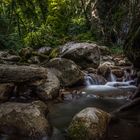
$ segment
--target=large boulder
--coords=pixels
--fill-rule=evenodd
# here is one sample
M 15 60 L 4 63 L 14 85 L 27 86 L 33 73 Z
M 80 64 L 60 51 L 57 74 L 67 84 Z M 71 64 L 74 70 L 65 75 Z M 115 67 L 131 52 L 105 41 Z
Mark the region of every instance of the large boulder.
M 0 84 L 1 98 L 4 98 L 6 95 L 7 99 L 9 96 L 16 95 L 17 98 L 27 98 L 38 97 L 42 100 L 45 101 L 49 99 L 53 99 L 57 97 L 59 95 L 60 83 L 57 77 L 54 73 L 51 72 L 51 70 L 41 67 L 37 66 L 26 66 L 8 65 L 0 65 L 0 71 L 1 69 L 0 78 L 0 82 L 3 83 L 14 83 L 16 87 L 16 89 L 12 95 L 8 94 L 10 92 L 7 84 L 5 85 L 1 85 Z
M 45 117 L 46 109 L 47 109 L 46 105 L 42 102 L 38 101 L 30 103 L 17 103 L 7 102 L 0 105 L 0 133 L 8 135 L 18 135 L 30 137 L 35 138 L 33 139 L 43 137 L 47 135 L 50 135 L 51 131 L 51 129 L 50 125 L 48 121 Z
M 75 63 L 71 60 L 70 60 L 63 58 L 55 58 L 51 60 L 50 61 L 47 65 L 47 67 L 49 67 L 58 78 L 59 79 L 62 86 L 71 86 L 75 84 L 79 81 L 83 80 L 84 79 L 84 75 L 83 73 Z
M 110 115 L 107 113 L 99 109 L 92 107 L 90 107 L 83 110 L 74 116 L 74 117 L 69 127 L 68 128 L 68 133 L 69 137 L 73 140 L 98 140 L 102 139 L 105 135 L 109 121 L 110 121 Z
M 0 67 L 0 82 L 3 83 L 10 83 L 8 82 L 12 83 L 10 82 L 18 83 L 37 80 L 43 79 L 47 78 L 47 70 L 45 68 L 36 66 L 25 66 L 11 65 L 7 65 L 1 64 Z
M 89 43 L 68 43 L 70 44 L 65 44 L 61 49 L 61 57 L 73 60 L 74 62 L 83 68 L 91 67 L 96 68 L 97 68 L 100 63 L 100 51 L 98 45 Z
M 60 82 L 54 73 L 51 72 L 51 70 L 47 69 L 48 73 L 47 78 L 46 80 L 42 80 L 38 86 L 36 87 L 40 90 L 36 91 L 38 96 L 43 100 L 53 99 L 59 96 Z

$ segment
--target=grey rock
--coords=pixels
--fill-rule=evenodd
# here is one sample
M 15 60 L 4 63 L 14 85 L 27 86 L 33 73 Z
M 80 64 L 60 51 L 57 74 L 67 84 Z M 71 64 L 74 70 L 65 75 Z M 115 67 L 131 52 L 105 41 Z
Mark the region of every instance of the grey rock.
M 61 57 L 73 60 L 75 63 L 83 68 L 91 67 L 96 68 L 97 68 L 100 63 L 100 50 L 97 44 L 85 43 L 68 43 L 70 44 L 66 44 L 62 47 L 61 48 L 61 55 L 60 55 Z
M 58 78 L 59 79 L 62 86 L 71 86 L 75 84 L 79 81 L 84 79 L 84 75 L 83 73 L 75 63 L 71 60 L 70 60 L 63 58 L 55 58 L 51 60 L 50 61 L 47 65 L 47 67 L 51 68 L 51 69 L 53 72 Z
M 71 123 L 68 128 L 68 133 L 69 137 L 73 140 L 98 140 L 102 139 L 105 135 L 109 121 L 110 121 L 110 114 L 107 113 L 99 109 L 93 107 L 89 107 L 89 108 L 84 109 L 74 116 L 74 117 Z
M 51 72 L 51 70 L 47 69 L 48 73 L 47 78 L 46 80 L 42 80 L 41 83 L 36 87 L 39 88 L 39 92 L 37 92 L 37 95 L 43 100 L 53 99 L 59 96 L 60 82 L 57 77 L 56 77 L 54 73 Z
M 50 125 L 48 121 L 45 117 L 45 112 L 46 108 L 48 110 L 46 106 L 43 102 L 37 101 L 36 102 L 28 103 L 15 103 L 10 102 L 4 103 L 0 105 L 0 132 L 7 135 L 15 135 L 13 134 L 24 136 L 35 138 L 37 138 L 45 136 L 50 134 L 51 130 L 51 129 Z

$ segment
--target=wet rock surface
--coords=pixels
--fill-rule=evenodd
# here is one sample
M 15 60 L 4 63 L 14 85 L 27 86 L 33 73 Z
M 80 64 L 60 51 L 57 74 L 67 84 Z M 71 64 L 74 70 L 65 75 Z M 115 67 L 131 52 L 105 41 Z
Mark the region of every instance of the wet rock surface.
M 107 79 L 109 76 L 111 72 L 111 63 L 110 62 L 106 62 L 102 64 L 98 67 L 97 72 L 97 74 L 101 75 Z
M 77 114 L 74 117 L 68 129 L 68 134 L 70 137 L 70 138 L 74 140 L 78 139 L 83 140 L 99 140 L 103 138 L 105 134 L 110 118 L 110 115 L 107 113 L 99 109 L 95 108 L 87 108 L 81 111 Z
M 87 43 L 69 43 L 71 44 L 67 44 L 62 47 L 61 53 L 61 57 L 73 60 L 74 62 L 83 68 L 91 67 L 96 68 L 97 68 L 100 62 L 100 50 L 98 46 L 99 45 Z
M 48 109 L 44 103 L 40 101 L 35 101 L 37 102 L 27 103 L 14 103 L 9 102 L 1 104 L 0 107 L 0 131 L 2 134 L 13 135 L 18 135 L 31 137 L 35 139 L 35 138 L 39 138 L 51 134 L 51 128 L 49 123 L 47 119 L 46 120 L 45 112 L 49 110 Z
M 51 60 L 50 61 L 47 65 L 47 68 L 48 66 L 58 78 L 59 79 L 62 86 L 71 86 L 84 79 L 84 74 L 74 62 L 70 60 L 63 58 L 55 58 Z
M 3 83 L 13 82 L 17 83 L 24 82 L 33 81 L 35 80 L 47 78 L 47 70 L 44 68 L 42 68 L 38 66 L 26 66 L 10 65 L 6 65 L 0 64 L 0 82 Z
M 48 73 L 47 75 L 47 79 L 40 81 L 42 82 L 38 85 L 37 89 L 38 87 L 39 91 L 37 93 L 38 96 L 43 100 L 53 99 L 59 96 L 60 82 L 53 72 L 52 73 L 50 69 L 47 69 Z
M 53 49 L 44 47 L 37 51 L 35 51 L 29 48 L 24 48 L 19 54 L 23 62 L 27 62 L 25 67 L 25 63 L 18 65 L 8 65 L 17 63 L 19 57 L 15 54 L 9 54 L 9 52 L 0 52 L 0 63 L 4 63 L 0 65 L 0 93 L 0 102 L 7 102 L 0 105 L 0 133 L 8 135 L 19 135 L 23 137 L 29 137 L 34 139 L 45 136 L 45 138 L 51 140 L 46 136 L 50 136 L 52 130 L 49 121 L 47 120 L 45 110 L 49 108 L 42 102 L 48 103 L 50 111 L 52 107 L 56 112 L 53 119 L 51 118 L 53 126 L 57 127 L 55 124 L 59 124 L 58 128 L 66 133 L 64 134 L 60 132 L 58 133 L 62 135 L 61 139 L 56 132 L 54 132 L 56 136 L 52 136 L 52 139 L 62 140 L 67 135 L 65 130 L 68 128 L 68 135 L 74 140 L 92 140 L 96 139 L 96 140 L 104 138 L 106 133 L 106 129 L 109 125 L 109 129 L 113 128 L 114 134 L 110 129 L 109 137 L 106 139 L 112 140 L 119 137 L 117 133 L 115 124 L 111 125 L 107 123 L 110 119 L 110 115 L 103 111 L 94 107 L 100 108 L 108 112 L 114 111 L 118 107 L 128 101 L 130 96 L 135 92 L 136 86 L 130 84 L 135 84 L 134 79 L 131 79 L 132 70 L 131 63 L 122 55 L 110 55 L 110 51 L 104 46 L 100 46 L 90 43 L 68 43 L 58 49 Z M 118 82 L 114 82 L 110 79 L 111 83 L 106 83 L 111 73 L 115 75 Z M 41 100 L 44 102 L 39 101 L 39 104 L 34 101 Z M 56 58 L 56 56 L 61 56 L 61 58 Z M 90 106 L 91 108 L 83 109 Z M 132 83 L 128 80 L 133 80 Z M 85 83 L 87 79 L 88 83 Z M 117 123 L 121 126 L 122 124 Z M 30 65 L 34 63 L 35 65 Z M 51 106 L 49 105 L 51 101 Z M 75 117 L 72 119 L 75 114 Z M 127 123 L 125 123 L 126 127 Z

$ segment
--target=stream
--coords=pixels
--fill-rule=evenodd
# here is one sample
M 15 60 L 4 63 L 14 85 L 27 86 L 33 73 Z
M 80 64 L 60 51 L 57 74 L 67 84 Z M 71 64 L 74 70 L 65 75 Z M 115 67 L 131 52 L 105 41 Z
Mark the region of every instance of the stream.
M 66 140 L 65 135 L 66 129 L 70 123 L 74 115 L 83 109 L 87 107 L 96 107 L 110 113 L 116 109 L 129 101 L 129 96 L 135 92 L 136 87 L 128 84 L 130 82 L 109 82 L 105 85 L 93 85 L 94 82 L 89 76 L 87 79 L 90 81 L 86 81 L 87 85 L 89 85 L 81 90 L 82 95 L 77 95 L 77 96 L 73 98 L 69 97 L 71 99 L 65 98 L 68 99 L 63 101 L 65 102 L 55 104 L 50 107 L 51 108 L 49 116 L 51 122 L 55 129 L 54 130 L 54 134 L 52 138 L 49 140 Z M 116 123 L 114 123 L 110 124 L 107 137 L 106 140 L 115 140 L 113 139 L 122 140 L 134 140 L 134 136 L 135 137 L 139 138 L 135 140 L 140 140 L 140 135 L 138 131 L 140 130 L 140 126 L 136 125 L 135 118 L 133 120 L 129 119 L 121 119 Z M 117 87 L 116 86 L 116 85 L 121 85 Z
M 47 138 L 47 137 L 40 139 L 43 140 L 67 140 L 66 130 L 72 119 L 74 115 L 83 109 L 87 107 L 96 107 L 110 113 L 116 109 L 129 101 L 129 96 L 134 93 L 136 87 L 128 84 L 130 82 L 109 82 L 105 85 L 100 85 L 94 84 L 95 82 L 89 77 L 85 79 L 90 81 L 86 81 L 87 85 L 85 88 L 80 89 L 80 94 L 72 95 L 68 95 L 65 97 L 63 102 L 55 103 L 50 103 L 49 105 L 50 111 L 49 115 L 49 119 L 53 127 L 53 134 L 51 138 Z M 135 119 L 131 113 L 128 120 L 127 118 L 119 119 L 119 121 L 110 124 L 108 130 L 107 134 L 107 138 L 104 140 L 139 140 L 140 138 L 140 132 L 139 134 L 140 126 Z M 31 140 L 27 138 L 12 137 L 2 136 L 0 140 Z

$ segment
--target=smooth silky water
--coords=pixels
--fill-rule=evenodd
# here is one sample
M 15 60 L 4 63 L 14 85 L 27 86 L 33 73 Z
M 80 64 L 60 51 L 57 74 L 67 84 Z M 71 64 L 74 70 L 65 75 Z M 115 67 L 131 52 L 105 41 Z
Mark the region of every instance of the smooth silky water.
M 69 100 L 64 100 L 63 102 L 54 104 L 53 103 L 49 104 L 50 111 L 49 116 L 49 120 L 51 123 L 53 127 L 53 136 L 50 138 L 45 137 L 39 140 L 66 140 L 66 130 L 72 119 L 74 115 L 83 109 L 87 107 L 96 107 L 101 109 L 109 113 L 113 111 L 127 102 L 128 102 L 128 96 L 130 96 L 130 94 L 132 91 L 133 93 L 136 88 L 135 86 L 128 85 L 123 86 L 124 82 L 123 84 L 115 82 L 113 83 L 109 83 L 105 85 L 93 85 L 93 83 L 98 83 L 94 81 L 96 80 L 91 79 L 91 77 L 88 77 L 85 79 L 90 81 L 86 81 L 87 85 L 84 89 L 80 90 L 81 94 L 75 95 L 73 99 Z M 31 139 L 23 138 L 16 138 L 14 137 L 13 139 L 5 136 L 6 137 L 2 137 L 0 140 L 29 140 Z M 108 139 L 106 140 L 113 140 L 114 138 L 113 136 L 116 134 L 112 133 L 117 129 L 120 129 L 120 127 L 124 122 L 118 126 L 118 124 L 116 128 L 113 132 L 111 131 L 112 137 L 108 137 Z M 113 85 L 118 84 L 122 85 L 120 87 L 116 87 Z M 125 129 L 129 128 L 126 123 L 125 125 Z M 132 131 L 131 129 L 132 129 L 136 130 L 132 127 L 130 130 Z M 120 140 L 124 140 L 122 139 L 117 139 Z M 130 140 L 128 139 L 123 139 L 126 140 Z M 114 126 L 113 128 L 110 129 L 114 129 Z
M 82 95 L 77 99 L 75 99 L 69 102 L 70 101 L 65 101 L 62 103 L 55 104 L 51 106 L 49 117 L 52 124 L 58 130 L 60 139 L 55 137 L 52 137 L 54 138 L 50 140 L 65 140 L 65 139 L 61 134 L 61 137 L 60 138 L 61 131 L 64 135 L 66 129 L 70 123 L 74 115 L 83 109 L 87 107 L 96 107 L 108 112 L 112 112 L 113 111 L 127 102 L 128 102 L 128 98 L 127 100 L 126 96 L 122 95 L 124 93 L 123 90 L 118 89 L 113 87 L 103 86 L 105 85 L 102 85 L 98 86 L 90 86 L 87 88 L 83 89 L 83 95 Z M 55 133 L 55 136 L 57 136 L 57 133 Z M 129 94 L 130 96 L 130 93 L 126 94 L 128 95 Z M 118 92 L 118 97 L 117 95 Z M 109 96 L 107 95 L 110 94 Z M 113 93 L 115 94 L 112 94 Z
M 50 120 L 52 124 L 55 128 L 55 134 L 51 140 L 65 140 L 64 136 L 65 134 L 66 129 L 70 123 L 74 115 L 83 109 L 87 107 L 96 107 L 101 109 L 105 111 L 110 113 L 127 102 L 129 101 L 128 97 L 135 91 L 136 87 L 132 85 L 120 82 L 119 83 L 114 81 L 114 78 L 112 84 L 111 82 L 106 84 L 107 85 L 97 85 L 98 83 L 88 75 L 86 78 L 87 81 L 85 81 L 86 85 L 86 87 L 80 92 L 83 94 L 75 96 L 79 96 L 70 101 L 65 101 L 61 103 L 51 105 L 51 108 L 49 116 Z M 114 139 L 111 137 L 110 137 L 110 140 Z M 116 83 L 117 85 L 119 87 L 116 87 Z M 126 126 L 126 127 L 130 128 L 127 126 Z M 57 136 L 58 133 L 58 138 Z M 94 86 L 93 84 L 94 82 Z

